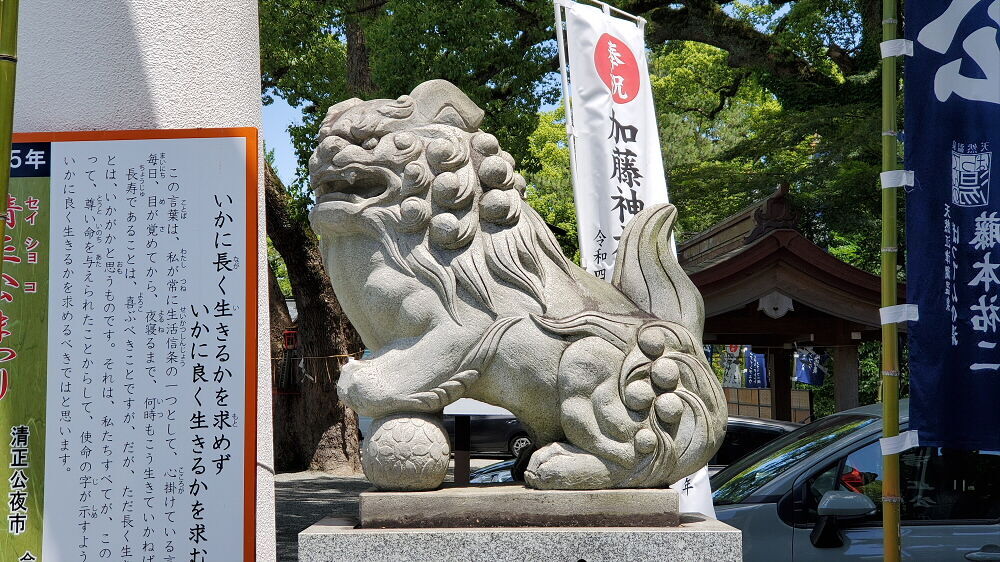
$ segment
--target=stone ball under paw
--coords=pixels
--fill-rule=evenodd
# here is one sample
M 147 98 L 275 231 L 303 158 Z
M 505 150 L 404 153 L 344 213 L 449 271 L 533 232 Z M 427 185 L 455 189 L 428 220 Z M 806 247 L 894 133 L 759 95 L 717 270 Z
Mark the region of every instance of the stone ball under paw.
M 365 475 L 379 489 L 390 491 L 408 491 L 436 489 L 445 479 L 450 459 L 450 447 L 447 434 L 440 420 L 433 416 L 418 414 L 397 414 L 373 421 L 369 437 L 362 446 L 362 464 Z

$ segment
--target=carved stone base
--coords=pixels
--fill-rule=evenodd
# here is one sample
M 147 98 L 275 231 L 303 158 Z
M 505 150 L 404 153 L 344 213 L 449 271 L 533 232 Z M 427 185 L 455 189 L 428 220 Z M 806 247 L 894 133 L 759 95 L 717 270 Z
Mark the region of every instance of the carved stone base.
M 362 528 L 438 528 L 461 527 L 647 527 L 676 526 L 679 522 L 678 493 L 671 489 L 557 490 L 537 490 L 518 485 L 509 484 L 496 486 L 449 487 L 427 492 L 391 492 L 371 491 L 360 495 L 360 519 Z
M 299 558 L 300 562 L 368 561 L 372 562 L 397 561 L 456 560 L 474 562 L 552 560 L 556 561 L 619 562 L 623 560 L 709 560 L 723 562 L 736 562 L 742 560 L 741 532 L 716 520 L 685 514 L 677 527 L 554 527 L 399 529 L 356 529 L 356 520 L 326 519 L 299 533 Z

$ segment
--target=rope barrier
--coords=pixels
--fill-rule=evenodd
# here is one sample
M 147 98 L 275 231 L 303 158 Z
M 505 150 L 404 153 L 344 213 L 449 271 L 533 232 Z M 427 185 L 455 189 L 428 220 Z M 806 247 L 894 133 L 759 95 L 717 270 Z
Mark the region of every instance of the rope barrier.
M 333 358 L 352 357 L 365 354 L 363 350 L 355 353 L 347 354 L 339 354 L 324 356 L 306 356 L 302 357 L 298 356 L 292 356 L 291 359 L 322 359 Z M 283 360 L 286 358 L 283 356 L 272 356 L 271 360 Z

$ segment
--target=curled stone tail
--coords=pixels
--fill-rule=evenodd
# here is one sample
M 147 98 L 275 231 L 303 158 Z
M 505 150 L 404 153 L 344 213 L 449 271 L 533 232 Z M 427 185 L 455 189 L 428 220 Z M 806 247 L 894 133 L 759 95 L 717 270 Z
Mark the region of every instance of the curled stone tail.
M 664 204 L 646 209 L 633 218 L 623 232 L 619 246 L 612 283 L 641 309 L 659 318 L 678 322 L 690 331 L 700 341 L 703 328 L 704 307 L 701 295 L 679 265 L 674 250 L 670 234 L 677 214 L 675 206 Z

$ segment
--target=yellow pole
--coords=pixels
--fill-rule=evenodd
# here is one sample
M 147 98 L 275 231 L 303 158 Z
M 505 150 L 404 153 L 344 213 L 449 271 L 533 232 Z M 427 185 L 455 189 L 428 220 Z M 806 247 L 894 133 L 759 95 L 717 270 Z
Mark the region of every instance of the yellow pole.
M 6 215 L 10 174 L 10 166 L 9 162 L 11 150 L 13 123 L 14 95 L 17 56 L 18 0 L 0 0 L 0 155 L 6 155 L 7 159 L 0 158 L 0 207 Z M 0 220 L 0 238 L 3 234 L 5 224 Z M 0 273 L 4 262 L 0 259 Z
M 882 395 L 883 437 L 893 437 L 899 434 L 898 380 L 899 363 L 898 358 L 898 333 L 896 324 L 891 323 L 882 326 L 882 372 L 881 381 Z M 885 188 L 881 190 L 882 196 L 882 237 L 881 270 L 882 308 L 897 305 L 897 188 Z M 898 562 L 901 556 L 900 533 L 900 482 L 898 454 L 883 455 L 883 559 L 887 562 Z M 882 63 L 882 171 L 892 171 L 898 168 L 896 131 L 897 95 L 898 89 L 896 57 L 884 57 Z M 897 38 L 897 0 L 883 0 L 883 41 L 889 41 Z

